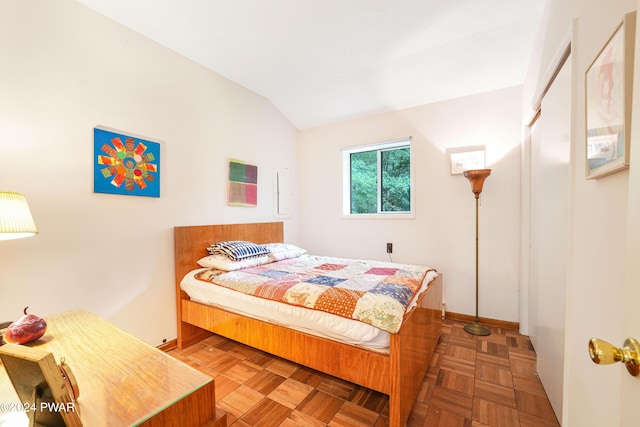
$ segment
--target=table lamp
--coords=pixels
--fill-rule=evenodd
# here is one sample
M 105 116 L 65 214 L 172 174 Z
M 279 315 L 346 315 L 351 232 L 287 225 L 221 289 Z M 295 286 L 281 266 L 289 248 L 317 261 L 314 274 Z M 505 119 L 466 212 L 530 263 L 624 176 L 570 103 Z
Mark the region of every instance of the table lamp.
M 471 324 L 466 325 L 464 328 L 465 331 L 473 335 L 482 336 L 490 335 L 490 331 L 486 326 L 479 324 L 478 305 L 478 253 L 479 249 L 478 244 L 478 200 L 483 188 L 483 184 L 486 178 L 490 175 L 492 169 L 477 169 L 475 170 L 468 170 L 464 171 L 464 176 L 470 181 L 475 198 L 476 203 L 475 234 L 476 251 L 475 268 L 476 279 L 475 288 L 476 293 L 475 298 L 475 321 Z
M 26 199 L 23 194 L 9 191 L 0 191 L 0 240 L 7 240 L 33 236 L 39 233 L 34 222 Z M 0 329 L 6 328 L 11 322 L 0 323 Z M 2 339 L 0 334 L 0 344 Z

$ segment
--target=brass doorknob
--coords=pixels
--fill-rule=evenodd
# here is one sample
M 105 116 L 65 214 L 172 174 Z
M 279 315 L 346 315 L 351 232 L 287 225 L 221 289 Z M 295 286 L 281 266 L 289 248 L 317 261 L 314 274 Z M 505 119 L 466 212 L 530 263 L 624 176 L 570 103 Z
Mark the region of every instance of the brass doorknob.
M 619 348 L 603 340 L 596 338 L 592 338 L 589 343 L 589 354 L 594 363 L 599 364 L 609 364 L 617 362 L 621 362 L 625 364 L 629 373 L 634 376 L 640 375 L 640 344 L 636 339 L 632 338 L 626 339 L 622 348 Z

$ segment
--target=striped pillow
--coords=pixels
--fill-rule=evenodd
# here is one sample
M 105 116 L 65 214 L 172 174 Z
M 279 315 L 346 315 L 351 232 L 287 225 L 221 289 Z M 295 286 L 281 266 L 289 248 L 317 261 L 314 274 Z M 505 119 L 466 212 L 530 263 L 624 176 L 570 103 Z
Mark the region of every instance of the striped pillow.
M 227 241 L 219 242 L 208 247 L 207 250 L 211 255 L 223 255 L 230 259 L 235 261 L 258 256 L 269 254 L 269 249 L 261 245 L 246 241 L 237 240 L 235 241 Z

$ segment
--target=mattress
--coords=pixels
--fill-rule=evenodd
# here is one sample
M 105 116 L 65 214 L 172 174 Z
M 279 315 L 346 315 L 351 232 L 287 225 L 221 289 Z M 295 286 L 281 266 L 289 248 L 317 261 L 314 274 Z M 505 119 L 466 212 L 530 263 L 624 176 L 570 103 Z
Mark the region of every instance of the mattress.
M 209 269 L 201 268 L 192 271 L 185 276 L 181 283 L 181 289 L 185 291 L 193 301 L 208 305 L 216 306 L 235 313 L 265 321 L 282 325 L 303 332 L 331 339 L 380 351 L 387 351 L 389 347 L 390 333 L 372 325 L 326 312 L 283 303 L 239 292 L 201 280 L 194 277 L 199 273 Z M 437 275 L 436 270 L 430 270 L 426 274 L 421 286 L 408 307 L 408 311 L 415 306 L 415 302 L 420 294 L 427 290 L 429 284 Z

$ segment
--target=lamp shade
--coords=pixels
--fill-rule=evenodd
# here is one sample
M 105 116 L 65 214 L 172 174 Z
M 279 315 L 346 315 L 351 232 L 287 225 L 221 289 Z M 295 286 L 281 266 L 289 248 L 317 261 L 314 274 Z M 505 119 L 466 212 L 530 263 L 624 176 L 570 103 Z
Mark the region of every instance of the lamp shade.
M 472 190 L 477 200 L 483 188 L 483 184 L 485 180 L 491 173 L 491 169 L 478 169 L 476 170 L 467 170 L 463 172 L 464 176 L 471 182 Z
M 38 231 L 33 220 L 27 201 L 24 195 L 20 193 L 5 191 L 0 191 L 0 240 L 5 240 L 16 239 L 36 235 Z

